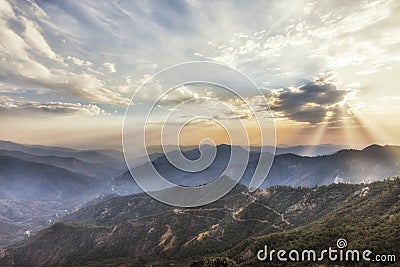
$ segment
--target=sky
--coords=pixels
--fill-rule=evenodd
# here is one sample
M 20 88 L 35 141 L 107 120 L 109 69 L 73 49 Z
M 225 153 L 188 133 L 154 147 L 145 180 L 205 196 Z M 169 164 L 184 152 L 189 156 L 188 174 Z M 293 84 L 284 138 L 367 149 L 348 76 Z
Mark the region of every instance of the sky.
M 141 116 L 140 103 L 153 102 L 153 91 L 142 91 L 141 85 L 156 73 L 174 65 L 192 61 L 207 61 L 224 64 L 236 69 L 251 79 L 260 88 L 260 94 L 250 94 L 244 85 L 239 98 L 212 84 L 190 84 L 178 86 L 162 99 L 159 112 L 150 128 L 159 129 L 165 114 L 176 104 L 189 100 L 195 101 L 181 116 L 182 120 L 206 110 L 212 110 L 214 121 L 232 121 L 232 116 L 222 110 L 227 107 L 245 121 L 252 144 L 259 144 L 258 131 L 251 122 L 253 118 L 242 101 L 254 103 L 262 113 L 270 107 L 276 127 L 276 143 L 285 145 L 330 143 L 361 147 L 372 143 L 387 144 L 400 144 L 400 95 L 398 85 L 400 74 L 400 1 L 292 1 L 286 0 L 270 1 L 141 1 L 35 0 L 22 1 L 0 0 L 0 135 L 0 139 L 24 143 L 67 146 L 81 148 L 117 148 L 121 146 L 121 135 L 125 112 L 134 94 L 139 95 L 142 102 L 137 104 L 138 116 Z M 185 145 L 192 145 L 207 137 L 218 143 L 229 143 L 228 135 L 214 122 L 201 120 L 188 125 L 182 133 L 180 142 Z M 150 144 L 157 144 L 159 139 L 156 130 L 149 132 Z M 212 109 L 204 97 L 219 100 Z M 260 100 L 264 96 L 269 106 Z

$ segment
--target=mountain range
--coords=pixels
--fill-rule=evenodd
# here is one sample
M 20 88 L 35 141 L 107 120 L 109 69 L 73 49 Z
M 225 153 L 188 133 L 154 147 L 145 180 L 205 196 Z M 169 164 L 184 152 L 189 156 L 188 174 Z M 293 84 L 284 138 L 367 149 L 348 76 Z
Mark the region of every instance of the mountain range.
M 277 155 L 290 153 L 295 154 L 302 156 L 309 156 L 309 157 L 325 155 L 332 154 L 340 150 L 348 149 L 348 146 L 335 144 L 322 144 L 318 145 L 301 145 L 291 146 L 279 145 L 275 147 L 271 146 L 264 146 L 264 150 L 268 152 L 273 153 Z M 161 154 L 170 152 L 175 150 L 175 146 L 171 146 L 167 145 L 162 147 L 153 145 L 147 148 L 149 154 Z M 195 146 L 180 146 L 180 150 L 185 151 L 193 150 L 199 147 Z M 256 146 L 252 146 L 248 149 L 251 151 L 258 151 L 260 148 Z
M 211 204 L 195 208 L 176 208 L 156 201 L 145 194 L 113 197 L 84 207 L 77 211 L 64 217 L 59 221 L 28 239 L 15 244 L 1 251 L 0 262 L 2 266 L 165 266 L 310 266 L 310 262 L 297 263 L 283 262 L 260 262 L 255 255 L 266 245 L 278 249 L 313 249 L 317 251 L 330 247 L 335 247 L 338 239 L 343 238 L 347 240 L 349 249 L 370 250 L 375 254 L 400 255 L 400 178 L 395 178 L 364 185 L 356 184 L 336 184 L 311 188 L 294 188 L 286 186 L 276 186 L 249 193 L 245 186 L 239 185 L 225 197 Z M 335 262 L 336 266 L 366 266 L 364 262 Z M 330 266 L 326 259 L 317 266 Z M 385 262 L 386 266 L 396 266 L 396 262 Z M 382 266 L 372 263 L 367 266 Z
M 130 195 L 142 192 L 141 188 L 135 183 L 126 167 L 122 152 L 111 150 L 78 150 L 67 148 L 25 145 L 0 140 L 0 247 L 4 247 L 24 239 L 42 229 L 51 225 L 64 216 L 115 195 Z M 373 145 L 361 150 L 342 150 L 326 155 L 311 157 L 289 154 L 276 155 L 270 173 L 261 187 L 263 189 L 278 185 L 286 185 L 294 187 L 304 186 L 311 187 L 336 183 L 368 183 L 400 174 L 400 148 L 396 146 L 383 146 Z M 151 155 L 152 165 L 169 180 L 181 185 L 194 186 L 209 183 L 221 174 L 229 161 L 231 146 L 221 145 L 216 147 L 218 152 L 212 165 L 201 172 L 193 174 L 178 170 L 170 164 L 165 154 L 156 153 Z M 247 186 L 260 156 L 256 148 L 251 148 L 249 161 L 240 184 Z M 197 159 L 200 155 L 199 149 L 188 149 L 183 152 L 188 159 Z M 139 172 L 146 167 L 138 157 L 138 163 L 134 169 Z M 235 162 L 234 168 L 242 167 L 243 163 Z
M 400 147 L 396 146 L 386 146 L 372 145 L 361 150 L 341 150 L 333 154 L 314 157 L 309 157 L 292 154 L 286 154 L 276 155 L 269 173 L 261 187 L 266 188 L 276 185 L 303 186 L 311 187 L 321 185 L 326 185 L 334 183 L 367 183 L 398 175 L 400 175 Z M 147 165 L 152 164 L 163 177 L 177 184 L 187 186 L 195 186 L 209 183 L 219 177 L 228 166 L 230 154 L 230 146 L 224 145 L 217 146 L 217 153 L 214 162 L 207 168 L 195 174 L 177 169 L 168 159 L 164 154 L 160 156 Z M 140 189 L 133 179 L 129 171 L 127 171 L 121 175 L 114 177 L 111 182 L 115 193 L 124 194 L 131 194 L 140 192 Z M 244 174 L 240 182 L 245 185 L 248 186 L 258 162 L 260 154 L 253 151 L 250 154 L 248 163 Z M 186 157 L 193 160 L 201 156 L 198 149 L 188 150 L 183 153 Z M 147 175 L 146 171 L 150 166 L 143 166 L 135 167 L 135 172 L 145 176 Z M 241 162 L 233 162 L 233 169 L 241 169 Z M 153 179 L 149 174 L 147 180 Z

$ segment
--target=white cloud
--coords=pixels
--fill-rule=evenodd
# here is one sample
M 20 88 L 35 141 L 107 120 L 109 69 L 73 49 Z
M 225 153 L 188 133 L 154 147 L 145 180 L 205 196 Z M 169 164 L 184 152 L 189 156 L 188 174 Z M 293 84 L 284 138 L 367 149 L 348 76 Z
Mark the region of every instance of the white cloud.
M 380 71 L 379 69 L 368 69 L 364 70 L 357 72 L 357 75 L 368 75 L 376 73 Z
M 15 86 L 13 86 L 9 84 L 0 83 L 0 93 L 5 93 L 16 92 L 20 90 L 21 89 Z
M 8 1 L 4 0 L 0 0 L 0 5 L 2 8 L 0 9 L 0 13 L 1 17 L 5 16 L 6 17 L 10 17 L 14 15 L 14 11 L 13 11 L 12 7 Z
M 128 103 L 128 99 L 107 87 L 106 83 L 98 75 L 81 72 L 75 72 L 67 69 L 62 56 L 56 54 L 44 37 L 41 32 L 42 30 L 37 23 L 21 14 L 17 15 L 9 3 L 2 0 L 2 5 L 4 8 L 0 13 L 0 26 L 2 29 L 0 32 L 0 53 L 1 57 L 0 64 L 0 75 L 12 81 L 21 83 L 22 82 L 36 86 L 41 86 L 55 91 L 85 99 L 90 101 L 114 104 L 124 104 Z M 74 57 L 66 57 L 75 64 L 88 67 L 94 66 L 92 62 Z M 9 22 L 18 22 L 23 30 L 20 35 L 16 29 L 11 28 Z M 46 59 L 55 60 L 59 65 L 50 64 Z M 108 66 L 110 71 L 115 70 L 114 64 Z
M 41 33 L 39 28 L 33 21 L 29 20 L 24 17 L 20 17 L 21 21 L 25 28 L 24 32 L 22 34 L 23 37 L 26 42 L 30 47 L 33 50 L 45 56 L 50 59 L 63 63 L 64 61 L 62 57 L 58 55 L 55 54 L 55 53 L 49 45 Z
M 114 63 L 105 62 L 103 65 L 107 69 L 109 73 L 114 73 L 116 72 L 115 65 Z
M 39 115 L 43 116 L 52 115 L 71 116 L 88 115 L 92 116 L 95 115 L 106 114 L 106 112 L 97 106 L 92 104 L 84 105 L 79 103 L 49 102 L 42 103 L 23 99 L 15 99 L 8 97 L 4 96 L 0 96 L 0 115 L 8 114 L 9 115 L 19 115 L 23 116 L 30 115 Z
M 176 102 L 178 103 L 183 102 L 189 100 L 195 100 L 200 98 L 200 90 L 191 90 L 185 86 L 183 85 L 172 90 L 162 98 L 163 103 L 164 102 Z M 207 89 L 203 90 L 206 91 L 206 90 Z
M 68 56 L 67 59 L 72 61 L 75 65 L 82 67 L 91 67 L 93 66 L 93 62 L 88 61 L 74 57 L 75 56 Z

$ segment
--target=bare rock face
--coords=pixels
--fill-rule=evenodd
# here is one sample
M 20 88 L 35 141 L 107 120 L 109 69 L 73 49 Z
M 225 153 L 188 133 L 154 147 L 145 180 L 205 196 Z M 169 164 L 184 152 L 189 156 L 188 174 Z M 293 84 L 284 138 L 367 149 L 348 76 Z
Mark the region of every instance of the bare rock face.
M 237 266 L 236 262 L 228 258 L 222 257 L 219 257 L 215 258 L 205 258 L 194 262 L 189 266 L 192 267 L 233 267 Z

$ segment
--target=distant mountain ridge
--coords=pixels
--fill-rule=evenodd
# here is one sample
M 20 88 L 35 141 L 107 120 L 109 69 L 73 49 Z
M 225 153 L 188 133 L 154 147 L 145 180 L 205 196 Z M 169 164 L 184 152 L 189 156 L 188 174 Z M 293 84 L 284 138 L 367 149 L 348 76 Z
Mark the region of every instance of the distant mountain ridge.
M 285 146 L 280 146 L 278 145 L 275 150 L 275 155 L 290 154 L 295 154 L 301 156 L 306 156 L 311 157 L 327 155 L 333 154 L 341 150 L 349 148 L 347 146 L 339 145 L 327 144 L 323 144 L 321 145 L 307 145 Z M 272 153 L 274 150 L 274 148 L 270 146 L 266 146 L 265 148 L 268 152 Z M 257 147 L 253 147 L 252 146 L 251 151 L 256 151 L 260 149 Z
M 349 147 L 344 145 L 326 144 L 322 144 L 318 145 L 301 145 L 289 146 L 277 145 L 276 147 L 270 146 L 264 146 L 265 150 L 271 153 L 275 151 L 276 156 L 277 155 L 291 153 L 296 154 L 302 156 L 318 156 L 332 154 L 340 150 L 344 149 L 348 149 Z M 150 154 L 156 154 L 156 153 L 160 154 L 164 151 L 168 153 L 172 151 L 176 148 L 173 146 L 166 145 L 162 150 L 161 146 L 151 146 L 147 148 Z M 198 146 L 180 146 L 181 151 L 188 151 L 198 149 Z M 261 148 L 256 146 L 251 146 L 249 149 L 254 152 L 258 151 Z
M 124 161 L 122 152 L 114 150 L 79 150 L 68 148 L 34 145 L 24 145 L 7 141 L 0 141 L 0 149 L 8 151 L 17 151 L 22 152 L 33 155 L 40 156 L 70 157 L 90 163 L 97 163 L 107 165 L 118 164 L 118 166 L 123 166 Z
M 38 163 L 46 164 L 62 168 L 72 171 L 94 176 L 107 175 L 114 175 L 112 169 L 99 163 L 92 163 L 88 162 L 72 157 L 64 157 L 48 155 L 39 156 L 19 151 L 0 150 L 0 156 L 6 156 L 28 161 Z
M 339 182 L 344 183 L 368 183 L 386 178 L 400 175 L 400 146 L 386 146 L 372 145 L 360 150 L 341 150 L 333 154 L 313 157 L 300 156 L 291 153 L 287 154 L 276 155 L 269 173 L 261 187 L 266 188 L 277 185 L 302 186 L 311 187 L 321 185 L 326 185 Z M 209 168 L 201 172 L 195 174 L 182 171 L 177 169 L 171 165 L 165 156 L 161 156 L 152 162 L 155 168 L 166 178 L 178 184 L 191 186 L 205 184 L 211 182 L 214 178 L 218 177 L 227 166 L 229 159 L 229 146 L 222 145 L 217 147 L 218 151 L 216 160 Z M 128 171 L 114 178 L 110 183 L 113 188 L 115 193 L 120 193 L 124 195 L 136 193 L 141 190 L 133 180 L 130 173 Z M 253 151 L 250 154 L 250 158 L 245 172 L 240 182 L 247 186 L 258 163 L 259 153 Z M 183 152 L 187 157 L 193 159 L 197 158 L 200 154 L 198 148 Z M 138 170 L 145 167 L 139 165 Z M 146 175 L 144 171 L 142 175 Z

